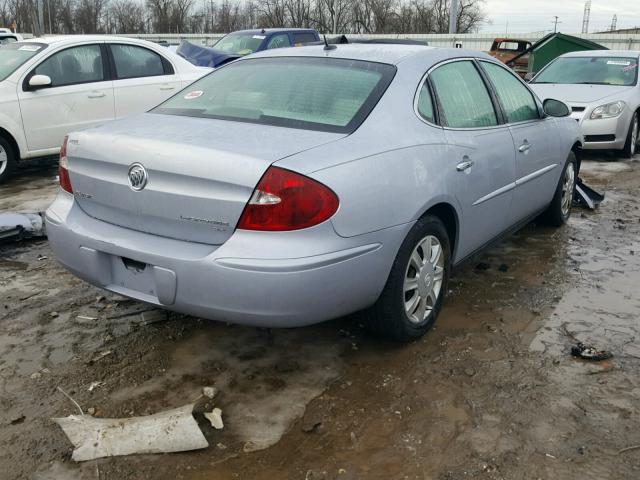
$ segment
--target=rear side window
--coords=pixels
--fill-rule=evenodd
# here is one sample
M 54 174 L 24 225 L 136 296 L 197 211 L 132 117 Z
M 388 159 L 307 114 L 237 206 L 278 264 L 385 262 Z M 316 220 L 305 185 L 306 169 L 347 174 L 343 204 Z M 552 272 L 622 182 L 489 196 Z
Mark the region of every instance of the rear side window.
M 155 76 L 165 75 L 164 65 L 160 55 L 145 48 L 132 45 L 116 44 L 110 45 L 115 64 L 117 79 L 124 79 Z
M 498 124 L 495 110 L 489 93 L 478 71 L 471 61 L 457 61 L 440 66 L 433 71 L 430 76 L 440 107 L 440 120 L 443 125 L 454 128 L 477 128 L 493 126 Z
M 345 133 L 355 130 L 378 102 L 397 70 L 393 65 L 353 60 L 317 57 L 275 57 L 243 60 L 228 64 L 194 83 L 186 90 L 171 98 L 154 110 L 158 113 L 220 119 L 286 127 Z
M 428 84 L 429 83 L 425 81 L 420 91 L 417 102 L 417 110 L 420 116 L 431 123 L 435 123 L 435 118 L 432 98 Z
M 294 33 L 293 36 L 293 42 L 295 46 L 300 46 L 309 43 L 315 42 L 318 40 L 314 34 L 310 33 Z
M 513 123 L 537 119 L 539 118 L 539 114 L 536 103 L 533 96 L 525 86 L 511 73 L 498 65 L 487 62 L 482 62 L 483 67 L 495 87 L 496 93 L 506 115 L 508 123 Z
M 36 75 L 46 75 L 50 77 L 52 81 L 52 87 L 103 81 L 104 79 L 104 74 L 101 50 L 98 45 L 86 45 L 66 49 L 56 53 L 36 67 L 35 72 Z

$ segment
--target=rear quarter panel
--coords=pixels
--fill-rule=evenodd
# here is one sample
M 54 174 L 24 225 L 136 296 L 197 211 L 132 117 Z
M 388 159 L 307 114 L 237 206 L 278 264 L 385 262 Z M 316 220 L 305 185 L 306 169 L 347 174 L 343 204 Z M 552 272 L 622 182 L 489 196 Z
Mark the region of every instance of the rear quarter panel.
M 336 232 L 346 238 L 416 221 L 430 207 L 440 202 L 449 203 L 458 213 L 460 209 L 455 196 L 455 160 L 441 128 L 425 124 L 414 112 L 413 102 L 422 78 L 433 62 L 451 55 L 438 51 L 423 60 L 415 59 L 399 64 L 396 76 L 384 96 L 357 131 L 345 138 L 280 161 L 277 165 L 304 173 L 332 188 L 340 199 L 340 208 L 332 219 Z

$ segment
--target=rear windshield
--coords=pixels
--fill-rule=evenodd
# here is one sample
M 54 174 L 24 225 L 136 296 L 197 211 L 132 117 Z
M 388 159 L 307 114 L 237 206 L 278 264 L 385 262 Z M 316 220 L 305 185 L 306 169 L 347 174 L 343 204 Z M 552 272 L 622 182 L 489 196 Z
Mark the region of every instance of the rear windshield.
M 536 77 L 532 83 L 582 84 L 590 84 L 624 86 L 635 85 L 637 80 L 638 64 L 638 58 L 628 57 L 565 57 L 559 58 L 549 65 Z
M 235 62 L 219 69 L 193 84 L 155 109 L 156 113 L 212 118 L 286 127 L 346 133 L 355 130 L 375 106 L 391 81 L 397 69 L 391 65 L 354 60 L 308 57 L 280 57 L 249 59 Z
M 14 42 L 0 45 L 0 81 L 4 80 L 23 64 L 28 60 L 44 49 L 46 45 L 37 43 L 25 42 Z

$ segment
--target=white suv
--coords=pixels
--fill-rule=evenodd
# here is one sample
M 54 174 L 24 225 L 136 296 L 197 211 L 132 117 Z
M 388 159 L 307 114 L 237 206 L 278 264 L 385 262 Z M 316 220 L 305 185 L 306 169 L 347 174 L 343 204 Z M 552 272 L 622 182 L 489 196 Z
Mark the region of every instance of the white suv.
M 6 178 L 17 161 L 58 154 L 65 133 L 89 127 L 131 114 L 144 112 L 155 106 L 211 70 L 195 66 L 160 45 L 140 40 L 111 36 L 79 36 L 42 37 L 0 45 L 0 182 Z

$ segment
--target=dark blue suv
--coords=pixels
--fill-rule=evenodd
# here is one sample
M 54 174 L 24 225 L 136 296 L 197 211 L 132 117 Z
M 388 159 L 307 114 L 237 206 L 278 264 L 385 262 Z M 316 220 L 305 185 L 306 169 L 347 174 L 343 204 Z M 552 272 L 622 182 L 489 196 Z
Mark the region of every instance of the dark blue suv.
M 320 34 L 314 29 L 282 28 L 245 30 L 231 33 L 221 39 L 211 48 L 198 46 L 184 41 L 178 49 L 177 53 L 198 66 L 217 67 L 248 54 L 268 49 L 298 46 L 320 41 Z

